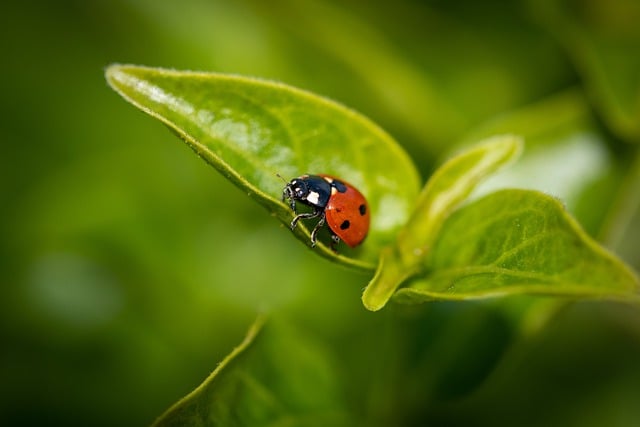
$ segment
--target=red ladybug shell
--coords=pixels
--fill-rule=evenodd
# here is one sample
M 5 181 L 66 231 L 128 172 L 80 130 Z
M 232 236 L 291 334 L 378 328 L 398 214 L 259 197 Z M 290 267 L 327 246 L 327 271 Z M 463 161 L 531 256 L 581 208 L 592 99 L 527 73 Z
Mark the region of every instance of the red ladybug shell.
M 338 181 L 344 184 L 346 188 L 346 192 L 340 192 L 337 188 L 332 187 L 331 196 L 325 208 L 326 221 L 331 230 L 350 247 L 354 247 L 360 244 L 366 237 L 369 229 L 370 221 L 370 216 L 369 207 L 365 198 L 355 187 L 341 179 L 326 175 L 319 175 L 329 182 Z

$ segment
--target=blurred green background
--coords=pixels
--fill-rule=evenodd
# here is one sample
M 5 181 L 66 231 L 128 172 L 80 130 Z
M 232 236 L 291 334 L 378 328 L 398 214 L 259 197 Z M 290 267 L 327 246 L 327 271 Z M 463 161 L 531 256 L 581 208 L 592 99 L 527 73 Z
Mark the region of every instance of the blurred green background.
M 334 266 L 302 247 L 283 227 L 196 156 L 160 124 L 138 112 L 106 87 L 103 68 L 113 62 L 246 74 L 275 79 L 331 97 L 366 114 L 394 135 L 412 156 L 425 178 L 455 146 L 497 132 L 521 132 L 530 144 L 521 163 L 486 187 L 509 185 L 535 187 L 562 197 L 587 230 L 638 270 L 640 266 L 640 160 L 640 2 L 635 0 L 497 1 L 397 1 L 387 4 L 362 1 L 280 0 L 206 0 L 162 1 L 140 0 L 27 2 L 0 5 L 2 142 L 0 157 L 0 265 L 4 274 L 0 299 L 0 425 L 147 425 L 167 407 L 196 386 L 241 339 L 257 312 L 267 309 L 288 319 L 332 355 L 348 412 L 362 425 L 638 425 L 640 418 L 640 313 L 631 306 L 601 302 L 558 304 L 554 301 L 521 299 L 470 303 L 440 303 L 416 307 L 393 306 L 380 313 L 366 313 L 359 296 L 369 277 Z

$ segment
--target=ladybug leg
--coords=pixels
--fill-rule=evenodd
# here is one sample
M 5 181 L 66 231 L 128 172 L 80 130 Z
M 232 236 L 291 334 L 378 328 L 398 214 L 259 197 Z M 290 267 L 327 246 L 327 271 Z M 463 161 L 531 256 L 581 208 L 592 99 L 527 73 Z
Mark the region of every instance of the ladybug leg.
M 317 234 L 322 226 L 325 224 L 326 219 L 324 210 L 320 209 L 317 209 L 312 212 L 308 213 L 303 213 L 297 214 L 294 218 L 291 223 L 291 230 L 295 229 L 300 219 L 306 219 L 320 217 L 320 219 L 314 227 L 311 233 L 311 246 L 315 248 L 317 241 Z M 332 235 L 332 241 L 331 248 L 335 250 L 333 247 L 333 242 L 337 243 L 340 239 L 336 235 Z
M 291 198 L 290 200 L 289 198 L 289 203 L 290 207 L 294 213 L 295 214 L 297 215 L 297 213 L 295 199 Z M 283 193 L 282 201 L 285 202 L 285 196 Z
M 325 215 L 324 211 L 319 211 L 317 212 L 321 212 L 321 217 L 320 219 L 312 231 L 311 235 L 311 239 L 312 247 L 315 247 L 317 242 L 317 234 L 320 228 L 324 225 L 325 221 Z
M 340 239 L 336 234 L 332 233 L 331 238 L 331 242 L 330 247 L 333 252 L 337 253 L 337 250 L 335 246 L 340 242 Z
M 320 210 L 314 210 L 313 212 L 307 213 L 303 213 L 297 214 L 294 218 L 291 223 L 291 230 L 295 229 L 299 220 L 302 219 L 315 218 L 319 216 L 324 212 Z

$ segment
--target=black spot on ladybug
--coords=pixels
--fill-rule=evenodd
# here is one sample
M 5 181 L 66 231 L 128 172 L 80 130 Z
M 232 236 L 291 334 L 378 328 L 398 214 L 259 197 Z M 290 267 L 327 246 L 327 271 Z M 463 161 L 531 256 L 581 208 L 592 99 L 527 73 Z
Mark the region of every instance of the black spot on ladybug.
M 343 183 L 341 181 L 335 180 L 332 183 L 333 186 L 341 193 L 345 193 L 347 190 L 347 186 Z
M 358 209 L 361 216 L 364 216 L 366 213 L 366 206 L 365 204 L 361 204 Z
M 348 220 L 344 220 L 340 225 L 340 229 L 343 230 L 345 230 L 349 228 L 350 226 L 350 221 Z

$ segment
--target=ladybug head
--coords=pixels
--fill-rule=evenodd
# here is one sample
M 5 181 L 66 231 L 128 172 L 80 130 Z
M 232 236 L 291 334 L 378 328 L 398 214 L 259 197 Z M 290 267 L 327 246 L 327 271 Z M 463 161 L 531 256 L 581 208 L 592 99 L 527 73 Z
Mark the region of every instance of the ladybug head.
M 285 185 L 283 192 L 283 202 L 285 198 L 291 201 L 296 200 L 304 200 L 308 194 L 309 190 L 307 185 L 305 181 L 301 179 L 295 178 Z

